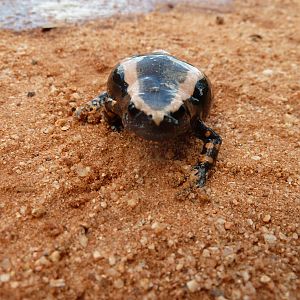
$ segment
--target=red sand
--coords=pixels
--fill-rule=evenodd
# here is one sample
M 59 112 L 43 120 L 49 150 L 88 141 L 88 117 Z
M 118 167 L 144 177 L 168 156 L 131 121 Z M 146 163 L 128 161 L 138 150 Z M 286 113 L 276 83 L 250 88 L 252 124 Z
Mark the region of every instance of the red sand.
M 300 299 L 299 228 L 300 203 L 299 194 L 299 107 L 300 93 L 299 74 L 300 48 L 299 15 L 300 5 L 297 1 L 236 1 L 235 10 L 226 14 L 188 9 L 181 13 L 179 9 L 118 21 L 114 19 L 56 29 L 43 33 L 38 30 L 19 33 L 0 30 L 0 117 L 0 200 L 0 299 L 7 299 L 292 299 Z M 148 52 L 155 49 L 163 49 L 203 69 L 212 81 L 215 93 L 215 106 L 207 123 L 223 137 L 223 143 L 217 165 L 204 190 L 195 189 L 190 169 L 197 160 L 202 144 L 193 138 L 169 145 L 157 145 L 143 140 L 128 132 L 115 133 L 104 123 L 94 125 L 75 122 L 71 114 L 72 108 L 85 102 L 104 90 L 109 71 L 118 60 L 131 54 Z M 27 92 L 35 92 L 34 97 L 27 97 Z

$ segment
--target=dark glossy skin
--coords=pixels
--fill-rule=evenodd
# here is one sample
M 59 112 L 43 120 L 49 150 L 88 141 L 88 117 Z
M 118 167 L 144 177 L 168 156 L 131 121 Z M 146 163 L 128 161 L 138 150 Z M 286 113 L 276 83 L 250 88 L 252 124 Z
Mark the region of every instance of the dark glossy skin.
M 98 112 L 100 108 L 105 107 L 102 111 L 108 123 L 118 128 L 123 127 L 144 138 L 157 141 L 169 139 L 191 132 L 204 143 L 199 162 L 195 167 L 198 171 L 199 178 L 198 185 L 204 186 L 208 172 L 215 163 L 222 140 L 219 135 L 203 123 L 209 113 L 213 98 L 209 80 L 203 73 L 195 82 L 192 87 L 188 84 L 193 80 L 194 71 L 197 75 L 199 71 L 192 66 L 168 54 L 159 52 L 140 56 L 135 56 L 123 61 L 114 68 L 109 76 L 107 83 L 107 91 L 80 108 L 76 109 L 76 116 L 82 120 L 87 120 L 91 112 Z M 185 85 L 191 92 L 187 98 L 181 98 L 180 89 Z M 175 98 L 180 100 L 175 111 L 173 105 Z M 167 109 L 168 105 L 172 107 L 172 112 Z M 139 88 L 133 88 L 137 82 Z M 139 110 L 137 105 L 142 106 Z M 145 107 L 149 108 L 148 112 Z

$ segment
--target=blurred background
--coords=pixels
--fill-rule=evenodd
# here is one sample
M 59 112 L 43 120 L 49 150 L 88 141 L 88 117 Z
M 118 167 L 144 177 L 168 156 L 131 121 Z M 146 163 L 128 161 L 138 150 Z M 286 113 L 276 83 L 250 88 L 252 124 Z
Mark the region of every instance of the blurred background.
M 19 30 L 47 26 L 67 22 L 78 22 L 98 18 L 109 17 L 115 15 L 120 15 L 137 14 L 151 11 L 156 9 L 165 10 L 179 4 L 183 4 L 196 5 L 200 7 L 215 9 L 222 9 L 228 5 L 231 0 L 0 0 L 0 28 L 5 28 Z

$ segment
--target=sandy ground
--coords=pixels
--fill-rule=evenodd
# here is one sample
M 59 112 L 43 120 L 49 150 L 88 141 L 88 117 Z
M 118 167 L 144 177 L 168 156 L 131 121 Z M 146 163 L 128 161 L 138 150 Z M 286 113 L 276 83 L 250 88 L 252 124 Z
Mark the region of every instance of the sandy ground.
M 290 299 L 300 299 L 300 229 L 299 168 L 300 146 L 299 138 L 300 60 L 299 1 L 273 1 L 236 1 L 235 10 L 225 13 L 185 9 L 183 14 L 177 9 L 119 21 L 115 19 L 56 29 L 46 32 L 38 30 L 23 32 L 0 31 L 0 171 L 0 299 Z M 215 106 L 207 123 L 222 136 L 223 142 L 218 162 L 204 190 L 194 188 L 191 167 L 197 160 L 202 144 L 194 138 L 163 145 L 147 142 L 128 132 L 113 132 L 104 122 L 94 125 L 75 122 L 71 112 L 72 108 L 85 102 L 104 90 L 109 71 L 118 60 L 131 54 L 148 52 L 154 49 L 163 49 L 203 69 L 212 81 L 215 93 Z

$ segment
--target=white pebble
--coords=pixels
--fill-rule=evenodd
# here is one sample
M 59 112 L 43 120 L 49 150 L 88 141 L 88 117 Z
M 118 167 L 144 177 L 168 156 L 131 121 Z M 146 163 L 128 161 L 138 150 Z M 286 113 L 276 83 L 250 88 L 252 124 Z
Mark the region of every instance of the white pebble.
M 266 275 L 262 275 L 260 279 L 260 282 L 265 283 L 267 283 L 271 281 L 271 278 L 270 277 Z
M 70 129 L 70 125 L 66 125 L 62 127 L 61 128 L 62 131 L 66 131 Z
M 40 265 L 49 266 L 51 264 L 49 260 L 44 256 L 41 256 L 35 263 L 35 265 Z
M 102 257 L 101 253 L 97 250 L 96 249 L 93 253 L 93 257 L 94 259 L 98 259 Z
M 80 164 L 76 166 L 75 169 L 75 170 L 79 177 L 85 177 L 90 173 L 91 169 L 89 166 L 85 167 L 82 165 Z
M 187 282 L 187 286 L 190 292 L 192 292 L 192 293 L 197 291 L 198 289 L 199 291 L 200 286 L 198 282 L 195 280 L 191 280 Z
M 50 287 L 63 287 L 65 286 L 65 282 L 64 279 L 53 279 L 51 280 L 50 281 Z
M 108 259 L 110 265 L 112 266 L 116 264 L 116 257 L 112 255 L 112 257 L 111 255 Z
M 107 203 L 103 201 L 104 202 L 100 202 L 100 206 L 105 209 L 106 207 L 107 209 Z
M 210 257 L 210 251 L 208 249 L 204 249 L 202 253 L 202 256 L 207 258 Z
M 85 236 L 87 235 L 81 234 L 79 236 L 79 242 L 81 246 L 85 248 L 87 246 L 88 242 L 88 238 Z
M 261 157 L 257 155 L 253 156 L 252 155 L 251 159 L 257 161 L 261 160 Z
M 0 282 L 8 282 L 10 279 L 10 274 L 8 273 L 4 273 L 6 274 L 0 274 Z
M 164 224 L 158 222 L 154 222 L 151 226 L 151 230 L 152 228 L 155 232 L 156 233 L 160 233 L 164 230 L 165 226 Z
M 274 72 L 272 69 L 267 69 L 263 70 L 262 74 L 263 72 L 263 75 L 268 76 L 272 76 Z
M 271 234 L 265 234 L 263 235 L 264 237 L 265 242 L 271 244 L 275 244 L 277 239 L 275 235 Z

